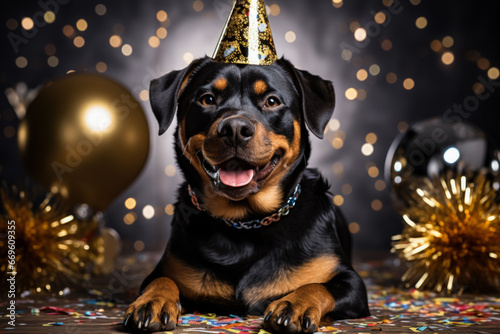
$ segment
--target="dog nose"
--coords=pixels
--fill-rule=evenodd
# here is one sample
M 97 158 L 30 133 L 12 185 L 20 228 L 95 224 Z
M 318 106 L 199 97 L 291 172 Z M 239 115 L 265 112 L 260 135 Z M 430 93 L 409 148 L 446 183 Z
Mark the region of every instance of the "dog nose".
M 236 146 L 243 146 L 251 139 L 255 132 L 255 127 L 248 119 L 240 117 L 232 117 L 224 120 L 219 124 L 218 129 L 218 135 L 226 140 L 229 145 Z

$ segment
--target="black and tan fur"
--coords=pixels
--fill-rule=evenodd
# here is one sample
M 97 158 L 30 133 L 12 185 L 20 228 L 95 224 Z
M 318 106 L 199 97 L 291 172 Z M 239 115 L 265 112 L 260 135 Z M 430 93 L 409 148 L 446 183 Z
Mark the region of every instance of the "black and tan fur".
M 263 315 L 265 328 L 272 331 L 292 333 L 316 331 L 322 321 L 329 319 L 358 318 L 369 315 L 365 286 L 350 264 L 350 236 L 341 213 L 332 203 L 327 184 L 316 170 L 305 169 L 310 153 L 308 129 L 320 139 L 333 111 L 335 101 L 332 83 L 298 69 L 282 58 L 270 66 L 223 64 L 203 57 L 183 70 L 172 72 L 151 82 L 151 104 L 160 126 L 160 134 L 166 131 L 176 115 L 178 123 L 175 135 L 175 147 L 178 163 L 186 180 L 179 190 L 169 243 L 162 259 L 142 285 L 142 295 L 127 308 L 124 323 L 127 328 L 151 331 L 174 328 L 181 311 L 205 311 L 222 313 Z M 223 219 L 248 221 L 271 215 L 283 206 L 299 182 L 302 190 L 295 207 L 278 221 L 257 229 L 236 229 L 226 225 Z M 232 187 L 223 184 L 211 172 L 222 166 L 229 168 L 228 163 L 234 163 L 236 168 L 255 168 L 255 178 L 246 186 Z M 208 211 L 200 211 L 193 204 L 187 188 L 189 183 L 200 203 Z

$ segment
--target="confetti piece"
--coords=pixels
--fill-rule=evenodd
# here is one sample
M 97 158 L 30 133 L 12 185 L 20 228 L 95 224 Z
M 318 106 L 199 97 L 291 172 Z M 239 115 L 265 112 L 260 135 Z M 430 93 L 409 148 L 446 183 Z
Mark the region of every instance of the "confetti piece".
M 75 309 L 63 308 L 50 306 L 40 307 L 40 311 L 49 312 L 48 314 L 50 315 L 61 314 L 71 315 L 75 313 Z
M 259 329 L 261 330 L 257 333 L 260 334 L 273 334 L 263 329 Z
M 63 322 L 55 322 L 53 323 L 49 323 L 41 325 L 46 327 L 49 326 L 62 326 L 63 324 Z

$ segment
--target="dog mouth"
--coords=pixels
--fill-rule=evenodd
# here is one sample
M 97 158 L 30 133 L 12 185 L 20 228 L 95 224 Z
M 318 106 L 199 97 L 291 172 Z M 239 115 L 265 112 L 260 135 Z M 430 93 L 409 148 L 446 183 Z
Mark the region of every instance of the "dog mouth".
M 265 165 L 256 165 L 239 158 L 232 158 L 224 162 L 214 166 L 208 163 L 203 157 L 201 153 L 199 155 L 200 160 L 207 175 L 211 178 L 215 185 L 222 185 L 231 188 L 241 188 L 253 185 L 259 186 L 273 171 L 280 161 L 281 155 L 278 151 Z

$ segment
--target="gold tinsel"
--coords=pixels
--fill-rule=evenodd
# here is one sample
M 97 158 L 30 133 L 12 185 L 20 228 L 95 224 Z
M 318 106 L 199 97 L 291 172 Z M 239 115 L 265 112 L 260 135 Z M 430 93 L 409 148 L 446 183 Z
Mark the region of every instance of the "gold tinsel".
M 419 184 L 413 183 L 403 197 L 406 207 L 400 210 L 406 225 L 401 235 L 393 236 L 393 251 L 411 266 L 401 279 L 407 287 L 414 287 L 421 290 L 431 290 L 449 293 L 455 292 L 461 294 L 464 290 L 477 292 L 500 291 L 500 211 L 499 200 L 493 180 L 484 172 L 467 175 L 447 171 L 438 178 L 421 180 Z
M 35 293 L 61 293 L 64 288 L 81 283 L 80 281 L 88 278 L 93 266 L 103 260 L 103 249 L 102 240 L 98 239 L 99 223 L 95 218 L 85 222 L 77 219 L 60 200 L 51 194 L 47 194 L 39 204 L 35 204 L 32 195 L 15 187 L 7 188 L 4 184 L 0 189 L 0 215 L 3 222 L 0 226 L 0 279 L 2 283 L 11 276 L 10 272 L 15 272 L 15 284 L 17 293 L 28 291 Z M 9 242 L 8 233 L 15 226 L 15 264 L 12 269 L 7 258 Z M 1 283 L 2 296 L 8 285 Z

